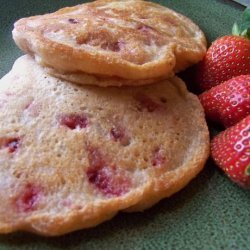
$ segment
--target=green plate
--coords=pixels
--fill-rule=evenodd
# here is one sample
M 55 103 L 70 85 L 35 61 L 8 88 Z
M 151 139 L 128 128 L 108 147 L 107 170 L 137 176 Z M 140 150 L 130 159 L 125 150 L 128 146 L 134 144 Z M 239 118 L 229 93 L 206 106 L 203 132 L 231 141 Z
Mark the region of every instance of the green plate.
M 162 201 L 150 209 L 142 213 L 127 214 L 123 213 L 118 214 L 115 218 L 92 229 L 78 231 L 61 237 L 51 238 L 45 238 L 26 233 L 17 233 L 9 235 L 0 236 L 0 250 L 21 249 L 27 250 L 32 249 L 50 250 L 55 249 L 103 249 L 223 249 L 250 249 L 250 191 L 243 190 L 229 181 L 227 177 L 215 167 L 212 161 L 208 161 L 207 165 L 200 175 L 181 191 L 170 198 Z M 219 36 L 230 33 L 232 25 L 239 16 L 244 7 L 231 1 L 221 0 L 167 0 L 158 2 L 182 13 L 194 20 L 204 31 L 210 42 Z M 11 32 L 14 21 L 19 18 L 53 11 L 61 7 L 74 5 L 81 2 L 76 0 L 45 0 L 41 1 L 27 0 L 1 0 L 0 31 L 0 77 L 10 70 L 15 59 L 22 54 L 15 45 L 11 37 Z

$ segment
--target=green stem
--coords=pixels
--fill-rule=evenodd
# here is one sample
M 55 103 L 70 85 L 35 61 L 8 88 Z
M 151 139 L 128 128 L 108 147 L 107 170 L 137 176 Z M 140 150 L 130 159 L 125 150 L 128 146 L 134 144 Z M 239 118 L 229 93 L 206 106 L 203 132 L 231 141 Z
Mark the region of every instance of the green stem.
M 250 39 L 250 7 L 247 7 L 244 11 L 242 15 L 242 17 L 239 23 L 236 23 L 233 25 L 232 32 L 233 35 L 242 36 L 246 38 Z

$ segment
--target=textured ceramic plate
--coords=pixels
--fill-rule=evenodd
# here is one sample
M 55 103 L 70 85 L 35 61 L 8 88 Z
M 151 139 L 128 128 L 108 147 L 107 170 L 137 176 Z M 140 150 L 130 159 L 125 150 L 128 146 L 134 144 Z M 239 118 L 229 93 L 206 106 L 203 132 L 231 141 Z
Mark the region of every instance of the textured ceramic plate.
M 250 243 L 250 193 L 232 184 L 209 160 L 203 172 L 184 189 L 172 197 L 164 200 L 152 208 L 142 213 L 127 214 L 121 213 L 111 220 L 95 228 L 76 232 L 58 238 L 45 238 L 25 233 L 18 233 L 0 237 L 0 250 L 23 249 L 27 250 L 32 249 L 50 250 L 55 249 L 161 249 L 249 249 Z M 164 1 L 157 1 L 184 14 L 194 20 L 204 31 L 210 42 L 219 36 L 230 33 L 234 20 L 238 19 L 243 7 L 230 1 L 222 0 L 166 0 Z M 20 17 L 50 12 L 64 6 L 74 5 L 81 2 L 76 0 L 45 0 L 41 1 L 27 0 L 0 0 L 1 5 L 0 14 L 0 77 L 10 70 L 14 61 L 21 53 L 14 44 L 11 37 L 11 33 L 13 22 Z

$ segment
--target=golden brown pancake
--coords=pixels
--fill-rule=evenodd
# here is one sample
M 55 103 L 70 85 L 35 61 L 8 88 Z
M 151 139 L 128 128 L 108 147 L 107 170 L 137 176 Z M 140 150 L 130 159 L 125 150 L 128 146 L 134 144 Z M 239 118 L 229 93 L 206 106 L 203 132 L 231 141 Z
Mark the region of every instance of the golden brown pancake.
M 140 80 L 171 77 L 173 73 L 184 69 L 202 59 L 206 51 L 206 41 L 203 33 L 198 26 L 186 17 L 163 6 L 151 2 L 136 0 L 101 0 L 62 9 L 50 14 L 24 18 L 16 22 L 13 32 L 13 37 L 17 45 L 25 52 L 35 56 L 37 62 L 53 68 L 57 71 L 63 72 L 63 76 L 69 75 L 69 80 L 72 75 L 91 74 L 113 77 L 113 76 L 131 80 Z M 136 81 L 123 81 L 123 85 L 136 85 Z M 116 85 L 116 80 L 111 83 Z
M 168 197 L 182 188 L 202 170 L 209 153 L 209 138 L 203 110 L 197 97 L 187 91 L 184 83 L 177 77 L 143 87 L 120 87 L 101 88 L 94 86 L 78 86 L 50 76 L 30 57 L 26 55 L 18 59 L 10 72 L 0 80 L 0 230 L 1 234 L 21 230 L 29 231 L 45 235 L 61 235 L 74 230 L 91 227 L 111 218 L 119 211 L 136 211 L 148 208 L 164 197 Z

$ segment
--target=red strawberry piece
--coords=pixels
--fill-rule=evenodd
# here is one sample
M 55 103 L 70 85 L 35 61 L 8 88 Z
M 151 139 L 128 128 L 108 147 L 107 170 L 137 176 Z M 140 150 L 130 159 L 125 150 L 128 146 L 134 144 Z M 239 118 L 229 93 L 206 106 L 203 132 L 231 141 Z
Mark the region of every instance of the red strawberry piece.
M 207 116 L 210 120 L 223 124 L 226 127 L 232 126 L 241 120 L 249 114 L 250 114 L 250 75 L 243 75 L 234 78 L 223 83 L 203 93 L 199 97 L 204 109 Z
M 114 124 L 116 125 L 113 125 L 110 131 L 110 135 L 113 140 L 117 142 L 117 141 L 121 143 L 124 147 L 125 146 L 129 145 L 130 141 L 130 139 L 126 132 L 125 128 L 118 124 Z
M 138 103 L 138 107 L 137 107 L 139 111 L 141 111 L 145 110 L 149 112 L 153 112 L 162 108 L 162 106 L 158 103 L 153 100 L 148 96 L 142 93 L 138 93 L 135 97 L 135 98 Z
M 196 70 L 195 81 L 198 85 L 201 90 L 207 90 L 211 88 L 236 76 L 246 74 L 250 74 L 250 40 L 239 36 L 225 36 L 216 40 L 211 46 L 208 50 L 206 55 L 202 61 L 198 64 Z
M 9 139 L 6 144 L 6 148 L 7 146 L 10 153 L 14 153 L 18 148 L 20 143 L 20 139 L 18 138 L 12 138 L 14 139 Z
M 213 139 L 211 145 L 211 154 L 213 158 L 216 163 L 229 177 L 232 181 L 245 188 L 250 188 L 250 114 L 248 116 L 234 126 L 233 126 L 222 132 Z
M 118 41 L 116 42 L 105 42 L 101 44 L 101 48 L 105 50 L 113 51 L 114 52 L 118 52 L 124 47 L 125 43 L 122 41 Z
M 163 166 L 163 165 L 166 161 L 166 157 L 164 153 L 160 148 L 156 148 L 154 152 L 153 153 L 152 161 L 152 165 L 157 167 L 159 166 Z
M 16 138 L 14 137 L 12 138 L 0 138 L 0 150 L 6 148 L 7 148 L 9 153 L 13 153 L 19 148 L 20 144 L 20 138 L 16 137 Z
M 119 126 L 113 126 L 111 129 L 110 133 L 114 140 L 117 140 L 115 141 L 119 140 L 124 137 L 124 130 Z
M 113 165 L 108 163 L 107 159 L 105 159 L 98 149 L 88 147 L 88 154 L 89 162 L 90 166 L 87 171 L 87 177 L 90 183 L 94 185 L 100 192 L 109 197 L 122 195 L 128 192 L 130 188 L 131 184 L 130 180 L 123 171 L 118 169 Z
M 35 185 L 31 184 L 26 184 L 26 185 L 20 193 L 15 199 L 15 203 L 16 207 L 19 212 L 29 212 L 35 210 L 39 200 L 42 194 L 42 189 L 39 187 Z
M 78 20 L 71 18 L 69 18 L 68 21 L 69 23 L 74 24 L 78 24 L 80 22 Z
M 92 168 L 88 169 L 87 174 L 89 182 L 93 184 L 104 194 L 108 196 L 119 196 L 124 194 L 128 192 L 129 190 L 130 185 L 130 181 L 124 176 L 114 167 L 110 167 L 104 166 L 105 167 L 94 169 L 96 168 Z
M 59 117 L 59 122 L 60 124 L 69 128 L 72 130 L 79 128 L 82 129 L 87 127 L 88 123 L 88 119 L 85 115 L 81 114 L 82 115 L 74 114 L 64 114 Z
M 76 37 L 76 41 L 78 45 L 86 44 L 92 46 L 96 46 L 100 47 L 104 50 L 110 50 L 108 51 L 118 52 L 122 50 L 125 46 L 125 41 L 121 40 L 116 40 L 114 39 L 112 40 L 109 33 L 105 30 L 101 30 L 98 32 L 94 31 L 90 33 L 86 36 L 80 36 Z

